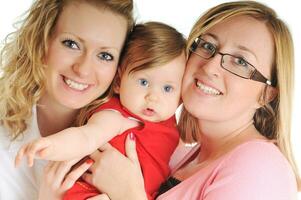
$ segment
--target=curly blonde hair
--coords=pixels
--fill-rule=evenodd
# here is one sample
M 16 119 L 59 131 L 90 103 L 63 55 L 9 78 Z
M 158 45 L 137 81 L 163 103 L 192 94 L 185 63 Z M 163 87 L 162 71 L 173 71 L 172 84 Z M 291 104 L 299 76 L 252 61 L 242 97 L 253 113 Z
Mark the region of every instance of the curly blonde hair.
M 45 80 L 42 60 L 46 53 L 48 48 L 47 44 L 56 25 L 57 20 L 64 7 L 70 3 L 81 2 L 88 3 L 94 6 L 107 9 L 125 18 L 128 23 L 128 33 L 130 32 L 134 23 L 133 14 L 133 0 L 42 0 L 37 0 L 32 5 L 30 9 L 26 12 L 25 19 L 19 22 L 19 26 L 18 30 L 8 35 L 5 40 L 5 43 L 1 52 L 1 69 L 2 73 L 0 79 L 0 123 L 8 129 L 13 140 L 17 137 L 27 128 L 27 120 L 31 118 L 32 114 L 32 108 L 42 96 L 45 89 Z M 99 98 L 105 98 L 106 93 Z

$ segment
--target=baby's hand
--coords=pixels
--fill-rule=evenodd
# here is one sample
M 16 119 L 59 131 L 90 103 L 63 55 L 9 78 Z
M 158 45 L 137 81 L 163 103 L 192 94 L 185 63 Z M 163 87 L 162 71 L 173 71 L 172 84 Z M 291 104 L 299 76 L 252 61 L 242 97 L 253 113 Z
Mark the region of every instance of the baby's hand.
M 46 137 L 45 138 L 41 138 L 33 141 L 22 146 L 18 152 L 15 158 L 15 166 L 17 167 L 19 166 L 21 161 L 24 156 L 27 156 L 27 160 L 28 166 L 32 167 L 33 166 L 34 158 L 45 158 L 46 153 L 47 155 L 47 149 L 48 151 L 50 147 L 51 149 L 51 140 Z

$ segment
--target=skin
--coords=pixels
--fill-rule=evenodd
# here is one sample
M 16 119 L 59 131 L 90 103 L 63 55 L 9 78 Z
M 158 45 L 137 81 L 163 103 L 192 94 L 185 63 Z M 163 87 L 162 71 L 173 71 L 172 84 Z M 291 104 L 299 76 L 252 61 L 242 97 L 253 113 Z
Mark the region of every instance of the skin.
M 261 104 L 257 103 L 265 85 L 261 83 L 240 78 L 226 71 L 220 67 L 220 54 L 209 60 L 203 60 L 195 55 L 191 55 L 188 61 L 183 81 L 182 90 L 182 96 L 184 105 L 191 114 L 199 119 L 199 123 L 201 124 L 202 150 L 197 158 L 181 169 L 177 171 L 174 175 L 181 180 L 188 178 L 201 168 L 205 166 L 215 159 L 230 151 L 238 145 L 244 142 L 255 139 L 266 139 L 260 135 L 253 125 L 252 120 L 255 110 Z M 219 47 L 219 51 L 236 55 L 243 56 L 247 61 L 251 63 L 265 76 L 269 78 L 273 57 L 273 47 L 272 37 L 264 23 L 247 16 L 238 16 L 215 26 L 206 32 L 208 39 Z M 142 175 L 136 171 L 140 171 L 139 165 L 135 156 L 136 153 L 135 148 L 127 148 L 127 158 L 122 155 L 116 150 L 107 144 L 100 152 L 95 152 L 91 157 L 97 162 L 90 169 L 92 173 L 84 175 L 84 179 L 99 188 L 108 194 L 111 200 L 126 199 L 146 199 L 144 189 L 136 185 L 141 183 Z M 212 95 L 208 94 L 196 87 L 196 80 L 202 81 L 205 85 L 213 87 L 223 93 L 221 95 Z M 127 146 L 133 146 L 134 140 L 128 139 Z M 115 187 L 122 188 L 122 190 L 114 191 Z M 127 192 L 136 187 L 133 193 Z M 221 116 L 220 110 L 224 110 Z
M 226 142 L 237 135 L 238 130 L 251 122 L 256 109 L 261 106 L 258 102 L 265 85 L 259 82 L 241 78 L 232 74 L 220 67 L 221 55 L 217 55 L 213 58 L 209 60 L 202 59 L 192 54 L 188 62 L 183 81 L 182 96 L 185 107 L 192 115 L 198 118 L 202 128 L 202 139 L 208 140 L 207 146 L 217 149 Z M 219 47 L 219 51 L 242 57 L 257 68 L 264 76 L 270 78 L 270 73 L 273 56 L 273 44 L 272 37 L 265 24 L 251 17 L 245 16 L 239 16 L 219 24 L 213 27 L 207 31 L 204 37 L 209 42 L 213 43 Z M 210 87 L 212 87 L 222 92 L 222 95 L 208 95 L 196 87 L 195 79 Z M 223 112 L 222 116 L 220 113 L 221 109 Z
M 104 93 L 111 83 L 116 71 L 119 57 L 126 33 L 126 20 L 107 10 L 103 10 L 92 7 L 88 4 L 79 3 L 68 5 L 63 11 L 56 25 L 55 30 L 49 42 L 49 49 L 45 58 L 45 63 L 46 91 L 38 103 L 44 106 L 38 107 L 38 119 L 41 130 L 41 135 L 45 136 L 63 129 L 69 126 L 69 124 L 74 118 L 79 108 L 83 107 Z
M 105 92 L 111 83 L 116 71 L 119 57 L 126 35 L 127 24 L 125 19 L 109 11 L 96 8 L 88 4 L 81 3 L 67 5 L 63 10 L 58 20 L 53 34 L 49 42 L 49 49 L 44 59 L 45 65 L 46 91 L 38 103 L 37 112 L 39 128 L 42 136 L 47 136 L 71 126 L 79 108 L 83 107 Z M 41 185 L 39 199 L 60 199 L 63 193 L 73 185 L 73 184 L 92 163 L 90 162 L 83 164 L 69 173 L 71 166 L 79 160 L 74 160 L 66 162 L 50 162 L 44 172 L 44 178 Z
M 180 102 L 180 97 L 181 85 L 186 63 L 184 52 L 181 55 L 164 65 L 137 71 L 129 74 L 128 69 L 122 77 L 120 87 L 116 89 L 116 92 L 120 94 L 120 98 L 121 104 L 133 113 L 145 120 L 156 122 L 166 120 L 172 116 L 173 116 Z
M 166 120 L 172 117 L 176 111 L 180 101 L 180 92 L 182 80 L 184 72 L 186 59 L 184 53 L 164 65 L 137 71 L 132 73 L 126 72 L 121 78 L 121 83 L 119 88 L 121 103 L 126 109 L 143 119 L 153 122 L 158 122 Z M 18 152 L 15 161 L 17 167 L 20 163 L 23 157 L 27 155 L 28 165 L 33 166 L 34 158 L 56 161 L 61 161 L 70 160 L 75 158 L 87 156 L 112 139 L 112 138 L 129 129 L 141 125 L 135 120 L 129 119 L 118 112 L 110 110 L 103 110 L 93 114 L 85 125 L 78 127 L 74 127 L 62 130 L 62 131 L 47 137 L 40 138 L 32 141 L 22 146 Z

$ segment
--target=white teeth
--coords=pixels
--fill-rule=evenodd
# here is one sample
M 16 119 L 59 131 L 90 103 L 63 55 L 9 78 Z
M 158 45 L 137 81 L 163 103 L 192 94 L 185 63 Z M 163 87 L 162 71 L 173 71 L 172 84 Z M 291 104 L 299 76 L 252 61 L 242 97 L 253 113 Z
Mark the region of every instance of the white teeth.
M 89 86 L 86 84 L 84 84 L 76 82 L 67 78 L 64 79 L 64 80 L 67 85 L 71 88 L 73 89 L 80 90 L 80 91 L 85 89 Z
M 221 92 L 215 89 L 203 84 L 199 81 L 196 81 L 196 83 L 197 87 L 203 91 L 204 93 L 212 95 L 221 95 Z

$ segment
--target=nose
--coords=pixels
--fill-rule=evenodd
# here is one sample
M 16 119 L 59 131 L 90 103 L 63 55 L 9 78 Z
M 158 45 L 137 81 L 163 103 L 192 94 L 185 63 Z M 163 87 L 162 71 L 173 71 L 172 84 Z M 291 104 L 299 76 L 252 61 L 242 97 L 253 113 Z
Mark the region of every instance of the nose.
M 202 67 L 202 68 L 206 73 L 209 77 L 219 77 L 221 73 L 222 68 L 220 67 L 221 63 L 222 55 L 221 55 L 217 53 L 215 56 L 207 60 L 206 61 Z
M 156 89 L 150 89 L 146 95 L 145 98 L 148 102 L 153 102 L 157 101 L 159 97 L 156 91 L 154 90 Z
M 72 67 L 74 72 L 80 77 L 86 77 L 90 75 L 92 71 L 93 65 L 92 57 L 86 54 L 84 54 L 79 57 L 78 57 Z

